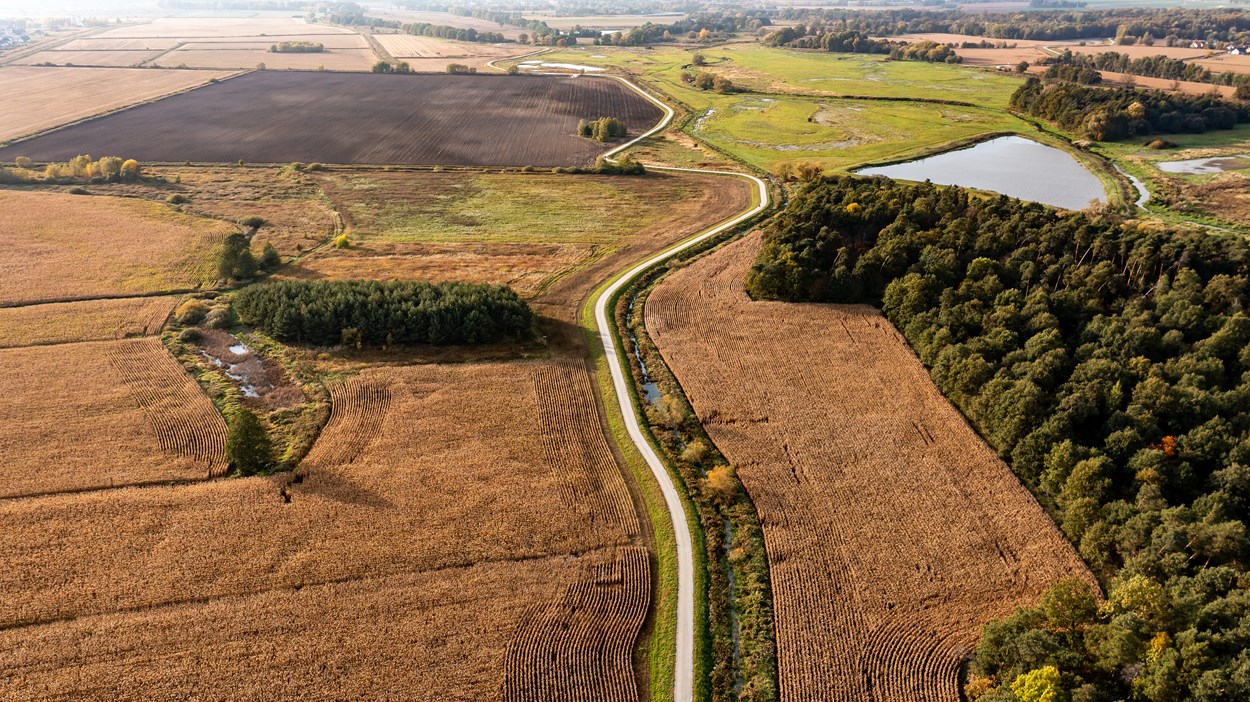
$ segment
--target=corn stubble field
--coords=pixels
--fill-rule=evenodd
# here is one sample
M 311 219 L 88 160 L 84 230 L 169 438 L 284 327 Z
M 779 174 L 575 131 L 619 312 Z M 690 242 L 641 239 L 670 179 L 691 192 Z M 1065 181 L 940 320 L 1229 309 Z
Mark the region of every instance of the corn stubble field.
M 941 395 L 905 341 L 877 311 L 868 307 L 752 302 L 743 290 L 743 280 L 759 249 L 758 234 L 732 244 L 671 275 L 651 294 L 646 308 L 648 328 L 717 446 L 735 467 L 754 502 L 763 525 L 774 593 L 781 699 L 786 700 L 958 700 L 958 671 L 984 622 L 1033 601 L 1055 580 L 1073 575 L 1091 579 L 1079 557 L 1027 491 Z

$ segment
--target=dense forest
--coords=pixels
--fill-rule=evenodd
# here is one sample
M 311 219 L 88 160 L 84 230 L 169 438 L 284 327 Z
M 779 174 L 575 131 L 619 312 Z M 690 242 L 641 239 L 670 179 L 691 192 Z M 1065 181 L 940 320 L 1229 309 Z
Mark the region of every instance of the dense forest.
M 896 42 L 874 39 L 858 31 L 826 31 L 799 25 L 774 31 L 764 37 L 764 43 L 773 46 L 788 46 L 794 48 L 818 49 L 830 52 L 878 54 L 888 54 L 892 60 L 916 60 L 934 62 L 959 63 L 961 59 L 950 46 L 932 41 L 906 42 Z
M 1250 496 L 1250 247 L 1242 236 L 1165 230 L 1153 224 L 1121 221 L 1113 214 L 1061 212 L 1001 196 L 982 197 L 957 188 L 899 184 L 883 179 L 829 178 L 806 185 L 770 227 L 746 285 L 755 298 L 879 303 L 931 371 L 933 379 L 1046 506 L 1107 589 L 1105 603 L 1077 582 L 1058 585 L 1038 605 L 985 628 L 967 693 L 981 702 L 1021 700 L 1121 700 L 1230 702 L 1250 699 L 1250 547 L 1246 527 Z
M 1035 78 L 1031 78 L 1012 95 L 1010 106 L 1032 116 L 1052 121 L 1064 129 L 1096 141 L 1114 141 L 1155 133 L 1201 133 L 1216 129 L 1232 129 L 1239 123 L 1250 122 L 1250 107 L 1211 95 L 1196 96 L 1158 91 L 1139 91 L 1133 88 L 1107 89 L 1067 83 L 1045 83 Z
M 1065 50 L 1060 56 L 1041 59 L 1038 63 L 1052 66 L 1048 71 L 1061 67 L 1071 67 L 1084 70 L 1107 71 L 1167 79 L 1235 86 L 1250 85 L 1250 75 L 1227 72 L 1215 73 L 1201 65 L 1161 55 L 1131 58 L 1126 54 L 1112 51 L 1089 55 Z
M 386 345 L 397 344 L 474 344 L 530 338 L 535 318 L 529 306 L 508 287 L 452 282 L 433 284 L 425 282 L 325 281 L 285 281 L 243 289 L 232 301 L 242 323 L 257 326 L 281 341 L 321 345 L 352 344 Z
M 968 13 L 955 11 L 899 9 L 864 12 L 853 9 L 814 9 L 795 7 L 779 10 L 774 16 L 780 20 L 822 25 L 829 31 L 857 30 L 876 37 L 912 33 L 956 33 L 998 39 L 1045 40 L 1115 38 L 1123 43 L 1157 43 L 1170 45 L 1180 41 L 1250 42 L 1250 12 L 1224 9 L 1128 8 L 1096 10 L 1033 11 L 1009 13 Z

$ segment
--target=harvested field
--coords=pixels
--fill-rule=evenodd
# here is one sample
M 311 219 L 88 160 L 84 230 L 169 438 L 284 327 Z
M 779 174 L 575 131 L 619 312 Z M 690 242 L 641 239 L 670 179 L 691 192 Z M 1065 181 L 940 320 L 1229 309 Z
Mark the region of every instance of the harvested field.
M 354 34 L 351 30 L 331 25 L 311 24 L 300 18 L 280 17 L 240 17 L 236 18 L 178 17 L 174 18 L 159 18 L 147 23 L 120 27 L 91 36 L 95 40 L 132 38 L 193 39 L 232 37 L 265 37 L 271 40 L 301 40 L 305 37 L 325 35 L 349 35 Z
M 117 339 L 134 336 L 147 336 L 158 332 L 177 304 L 178 297 L 142 297 L 31 305 L 20 307 L 0 308 L 0 348 L 67 343 L 72 342 Z
M 427 58 L 500 57 L 518 55 L 534 49 L 524 45 L 502 45 L 453 41 L 429 37 L 401 34 L 380 34 L 373 37 L 393 56 L 399 58 Z
M 654 291 L 646 306 L 647 327 L 717 446 L 732 463 L 757 507 L 765 534 L 775 606 L 781 699 L 789 700 L 906 701 L 959 699 L 958 671 L 984 623 L 1035 599 L 1055 580 L 1073 575 L 1092 579 L 1077 555 L 1035 500 L 938 391 L 902 337 L 873 307 L 753 302 L 745 295 L 743 280 L 759 249 L 758 233 L 675 272 Z
M 208 83 L 212 78 L 223 79 L 232 73 L 213 71 L 166 71 L 131 69 L 51 68 L 15 66 L 0 67 L 0 95 L 21 95 L 24 99 L 0 101 L 0 141 L 9 140 Z M 6 160 L 21 154 L 20 150 L 12 155 L 5 154 Z
M 307 162 L 525 166 L 564 166 L 586 164 L 608 146 L 575 135 L 578 120 L 612 115 L 624 120 L 634 134 L 651 127 L 662 117 L 658 108 L 618 82 L 604 78 L 531 76 L 370 75 L 262 71 L 61 130 L 0 150 L 0 159 L 22 154 L 41 160 L 64 160 L 83 152 L 114 152 L 146 162 Z
M 7 429 L 0 437 L 0 498 L 174 481 L 203 480 L 224 471 L 225 423 L 208 399 L 156 338 L 0 350 L 0 364 L 7 370 L 0 382 L 0 394 L 7 400 L 0 407 L 0 421 Z
M 262 65 L 269 70 L 293 70 L 368 71 L 378 59 L 370 48 L 349 49 L 330 49 L 316 53 L 274 53 L 265 48 L 223 48 L 182 48 L 163 54 L 151 64 L 161 67 L 172 68 L 185 66 L 191 68 L 236 69 L 252 69 Z
M 498 33 L 510 39 L 516 39 L 527 30 L 519 27 L 499 24 L 489 20 L 436 11 L 410 10 L 395 7 L 394 3 L 370 2 L 358 3 L 365 6 L 367 16 L 404 23 L 425 23 L 469 29 L 475 29 L 480 32 L 489 32 Z
M 164 205 L 125 198 L 98 196 L 78 196 L 52 192 L 0 190 L 0 218 L 8 225 L 0 230 L 0 245 L 8 254 L 0 260 L 0 307 L 34 303 L 79 300 L 101 297 L 119 297 L 196 288 L 216 279 L 214 257 L 222 239 L 236 228 L 224 223 L 178 213 Z
M 147 51 L 143 50 L 129 51 L 114 50 L 106 51 L 76 50 L 61 50 L 57 49 L 38 52 L 13 61 L 13 65 L 24 65 L 53 64 L 57 66 L 120 67 L 138 66 L 147 61 L 161 55 L 163 51 Z
M 55 47 L 57 51 L 134 51 L 138 50 L 161 51 L 172 49 L 183 41 L 176 38 L 128 38 L 106 39 L 95 37 L 87 37 L 73 40 Z
M 1210 58 L 1194 60 L 1193 62 L 1215 72 L 1250 73 L 1250 55 L 1243 54 L 1239 55 L 1234 55 L 1222 53 Z
M 183 699 L 188 685 L 209 680 L 223 695 L 279 699 L 279 688 L 385 691 L 409 699 L 498 699 L 505 694 L 506 661 L 541 661 L 554 681 L 571 681 L 610 700 L 636 700 L 629 658 L 648 604 L 649 566 L 639 555 L 639 521 L 597 420 L 588 373 L 580 360 L 374 368 L 331 387 L 333 416 L 296 478 L 279 476 L 0 502 L 0 547 L 24 556 L 0 574 L 0 628 L 15 626 L 23 645 L 0 654 L 0 689 L 27 699 L 46 699 L 85 677 L 99 685 L 127 685 L 122 699 Z M 86 630 L 107 631 L 108 647 L 71 646 Z M 333 645 L 334 653 L 292 656 L 290 640 L 305 641 L 311 651 Z M 150 662 L 173 652 L 186 679 Z M 432 674 L 412 661 L 413 648 L 432 651 Z M 570 627 L 557 637 L 548 635 L 562 611 Z M 244 696 L 252 684 L 272 678 L 278 686 Z M 325 615 L 332 634 L 323 638 L 312 623 Z M 238 647 L 241 626 L 256 633 Z

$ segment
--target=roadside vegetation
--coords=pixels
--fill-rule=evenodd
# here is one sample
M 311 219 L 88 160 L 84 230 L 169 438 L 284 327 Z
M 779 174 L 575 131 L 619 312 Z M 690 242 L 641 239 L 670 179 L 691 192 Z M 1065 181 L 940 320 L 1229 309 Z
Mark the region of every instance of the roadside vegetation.
M 754 296 L 791 300 L 878 302 L 930 369 L 934 380 L 1045 505 L 1107 589 L 1107 600 L 1072 582 L 1050 593 L 1039 607 L 987 627 L 967 693 L 980 700 L 1021 699 L 1019 689 L 1039 684 L 1074 700 L 1121 699 L 1131 694 L 1158 702 L 1196 693 L 1194 699 L 1235 699 L 1250 694 L 1247 682 L 1236 673 L 1250 666 L 1246 561 L 1250 434 L 1239 420 L 1250 370 L 1247 271 L 1250 249 L 1242 238 L 1121 221 L 1112 213 L 1066 214 L 1006 198 L 981 198 L 956 188 L 831 178 L 808 185 L 771 227 L 746 285 Z

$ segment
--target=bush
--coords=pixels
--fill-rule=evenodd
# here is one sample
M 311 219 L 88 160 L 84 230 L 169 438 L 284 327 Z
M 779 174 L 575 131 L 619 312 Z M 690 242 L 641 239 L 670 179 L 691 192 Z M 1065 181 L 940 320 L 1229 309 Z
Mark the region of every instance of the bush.
M 202 333 L 197 329 L 192 327 L 182 330 L 178 335 L 178 340 L 184 343 L 195 344 L 200 342 L 203 337 Z
M 228 308 L 224 307 L 215 307 L 210 310 L 204 319 L 203 326 L 212 329 L 226 329 L 232 326 L 232 316 Z
M 189 198 L 185 195 L 180 193 L 176 193 L 167 197 L 165 201 L 167 204 L 174 205 L 180 205 L 189 202 Z
M 89 195 L 91 194 L 89 190 L 80 186 L 76 186 L 71 188 L 67 191 L 69 194 L 78 195 Z
M 239 223 L 241 226 L 256 229 L 266 224 L 266 220 L 262 217 L 254 215 L 243 218 Z
M 583 120 L 579 122 L 578 130 L 579 136 L 589 138 L 602 142 L 623 138 L 628 134 L 625 122 L 611 117 L 605 117 L 591 121 Z
M 238 408 L 228 416 L 229 428 L 226 445 L 226 453 L 230 466 L 244 476 L 255 475 L 273 467 L 272 444 L 267 430 L 253 412 L 244 408 Z
M 250 240 L 241 233 L 235 233 L 228 236 L 224 242 L 218 260 L 218 271 L 220 279 L 239 281 L 252 279 L 257 273 L 260 267 L 250 249 Z
M 334 238 L 333 242 L 336 248 L 345 249 L 351 247 L 352 243 L 349 237 L 346 233 L 343 233 Z
M 234 303 L 241 322 L 259 327 L 281 341 L 331 345 L 342 343 L 344 330 L 353 330 L 353 338 L 367 344 L 475 344 L 531 338 L 535 316 L 527 304 L 509 287 L 451 282 L 437 284 L 405 281 L 286 281 L 247 288 L 235 296 Z
M 271 271 L 279 267 L 282 263 L 280 255 L 272 243 L 267 242 L 263 249 L 260 264 L 261 269 L 267 271 Z
M 175 311 L 175 320 L 178 324 L 185 325 L 195 325 L 203 321 L 210 307 L 206 301 L 198 299 L 189 299 L 181 304 Z
M 28 157 L 24 156 L 20 156 L 15 159 L 15 166 L 19 168 L 28 169 L 33 166 L 33 161 Z

